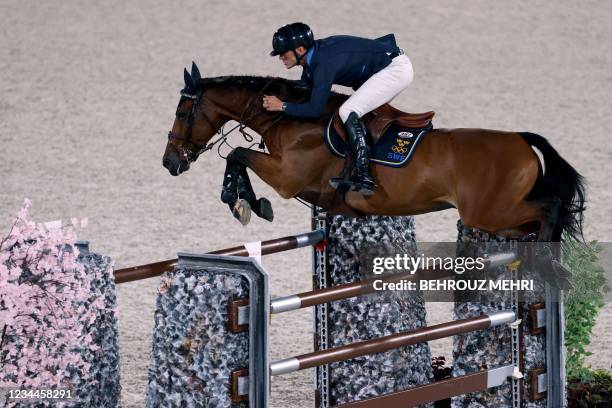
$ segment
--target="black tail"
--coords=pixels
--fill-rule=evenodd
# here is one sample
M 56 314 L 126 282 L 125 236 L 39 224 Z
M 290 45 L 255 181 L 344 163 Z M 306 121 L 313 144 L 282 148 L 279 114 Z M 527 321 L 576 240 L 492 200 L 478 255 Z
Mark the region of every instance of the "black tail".
M 524 132 L 519 133 L 529 145 L 537 148 L 542 154 L 544 158 L 545 169 L 543 177 L 537 182 L 529 196 L 534 198 L 558 197 L 561 201 L 561 206 L 558 223 L 555 234 L 559 240 L 563 231 L 567 232 L 572 238 L 583 240 L 583 212 L 585 208 L 585 185 L 583 177 L 565 160 L 556 151 L 544 137 L 533 133 Z

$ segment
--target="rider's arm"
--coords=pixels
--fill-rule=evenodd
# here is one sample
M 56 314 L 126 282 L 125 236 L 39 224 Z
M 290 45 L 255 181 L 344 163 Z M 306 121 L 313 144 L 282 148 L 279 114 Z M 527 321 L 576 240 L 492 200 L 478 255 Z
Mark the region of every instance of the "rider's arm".
M 313 73 L 311 97 L 308 102 L 299 104 L 295 103 L 286 103 L 285 112 L 287 115 L 299 117 L 312 118 L 318 118 L 323 112 L 330 95 L 332 86 L 335 76 L 335 71 L 331 65 L 325 65 L 321 64 L 315 69 Z

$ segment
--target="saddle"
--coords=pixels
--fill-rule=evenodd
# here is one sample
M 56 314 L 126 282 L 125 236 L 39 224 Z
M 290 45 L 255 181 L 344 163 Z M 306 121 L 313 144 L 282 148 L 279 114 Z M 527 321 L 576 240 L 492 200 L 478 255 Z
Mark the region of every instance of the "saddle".
M 408 128 L 412 129 L 425 128 L 429 127 L 436 112 L 432 111 L 421 113 L 407 113 L 395 108 L 388 104 L 384 104 L 378 108 L 361 118 L 368 132 L 372 139 L 372 145 L 376 144 L 381 137 L 388 129 L 391 125 L 395 125 L 400 128 Z M 348 141 L 347 135 L 337 109 L 332 120 L 334 129 L 344 142 Z
M 370 147 L 370 162 L 390 167 L 403 167 L 408 163 L 420 141 L 433 127 L 432 120 L 434 111 L 417 114 L 412 114 L 403 112 L 385 104 L 362 118 L 367 129 Z M 347 135 L 337 111 L 329 117 L 324 139 L 326 145 L 332 154 L 340 158 L 345 158 L 351 153 Z M 347 161 L 346 172 L 351 165 Z

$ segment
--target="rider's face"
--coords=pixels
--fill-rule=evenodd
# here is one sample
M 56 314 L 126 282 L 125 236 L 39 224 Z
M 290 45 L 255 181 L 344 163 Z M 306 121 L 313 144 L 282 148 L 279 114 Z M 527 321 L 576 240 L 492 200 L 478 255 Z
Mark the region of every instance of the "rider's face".
M 295 54 L 292 49 L 291 51 L 284 52 L 286 53 L 279 54 L 279 58 L 283 63 L 287 69 L 294 68 L 297 64 L 297 60 Z M 300 46 L 295 51 L 298 55 L 302 56 L 306 53 L 306 49 L 304 47 Z
M 291 50 L 284 53 L 280 54 L 279 53 L 279 58 L 283 63 L 287 69 L 289 69 L 297 65 L 297 61 L 294 52 Z

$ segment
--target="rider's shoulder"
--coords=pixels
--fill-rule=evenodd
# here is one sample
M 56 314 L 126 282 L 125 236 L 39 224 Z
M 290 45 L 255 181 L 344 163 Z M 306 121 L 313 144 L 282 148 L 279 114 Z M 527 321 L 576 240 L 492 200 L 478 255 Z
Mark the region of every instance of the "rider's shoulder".
M 317 44 L 321 47 L 325 47 L 338 45 L 342 45 L 347 43 L 358 42 L 366 39 L 361 37 L 350 35 L 335 35 L 323 38 L 322 38 L 315 41 L 315 44 Z
M 318 51 L 323 54 L 330 53 L 345 52 L 374 51 L 382 49 L 394 49 L 397 47 L 394 34 L 387 34 L 387 35 L 373 39 L 349 35 L 336 35 L 319 39 L 315 41 L 315 52 Z

